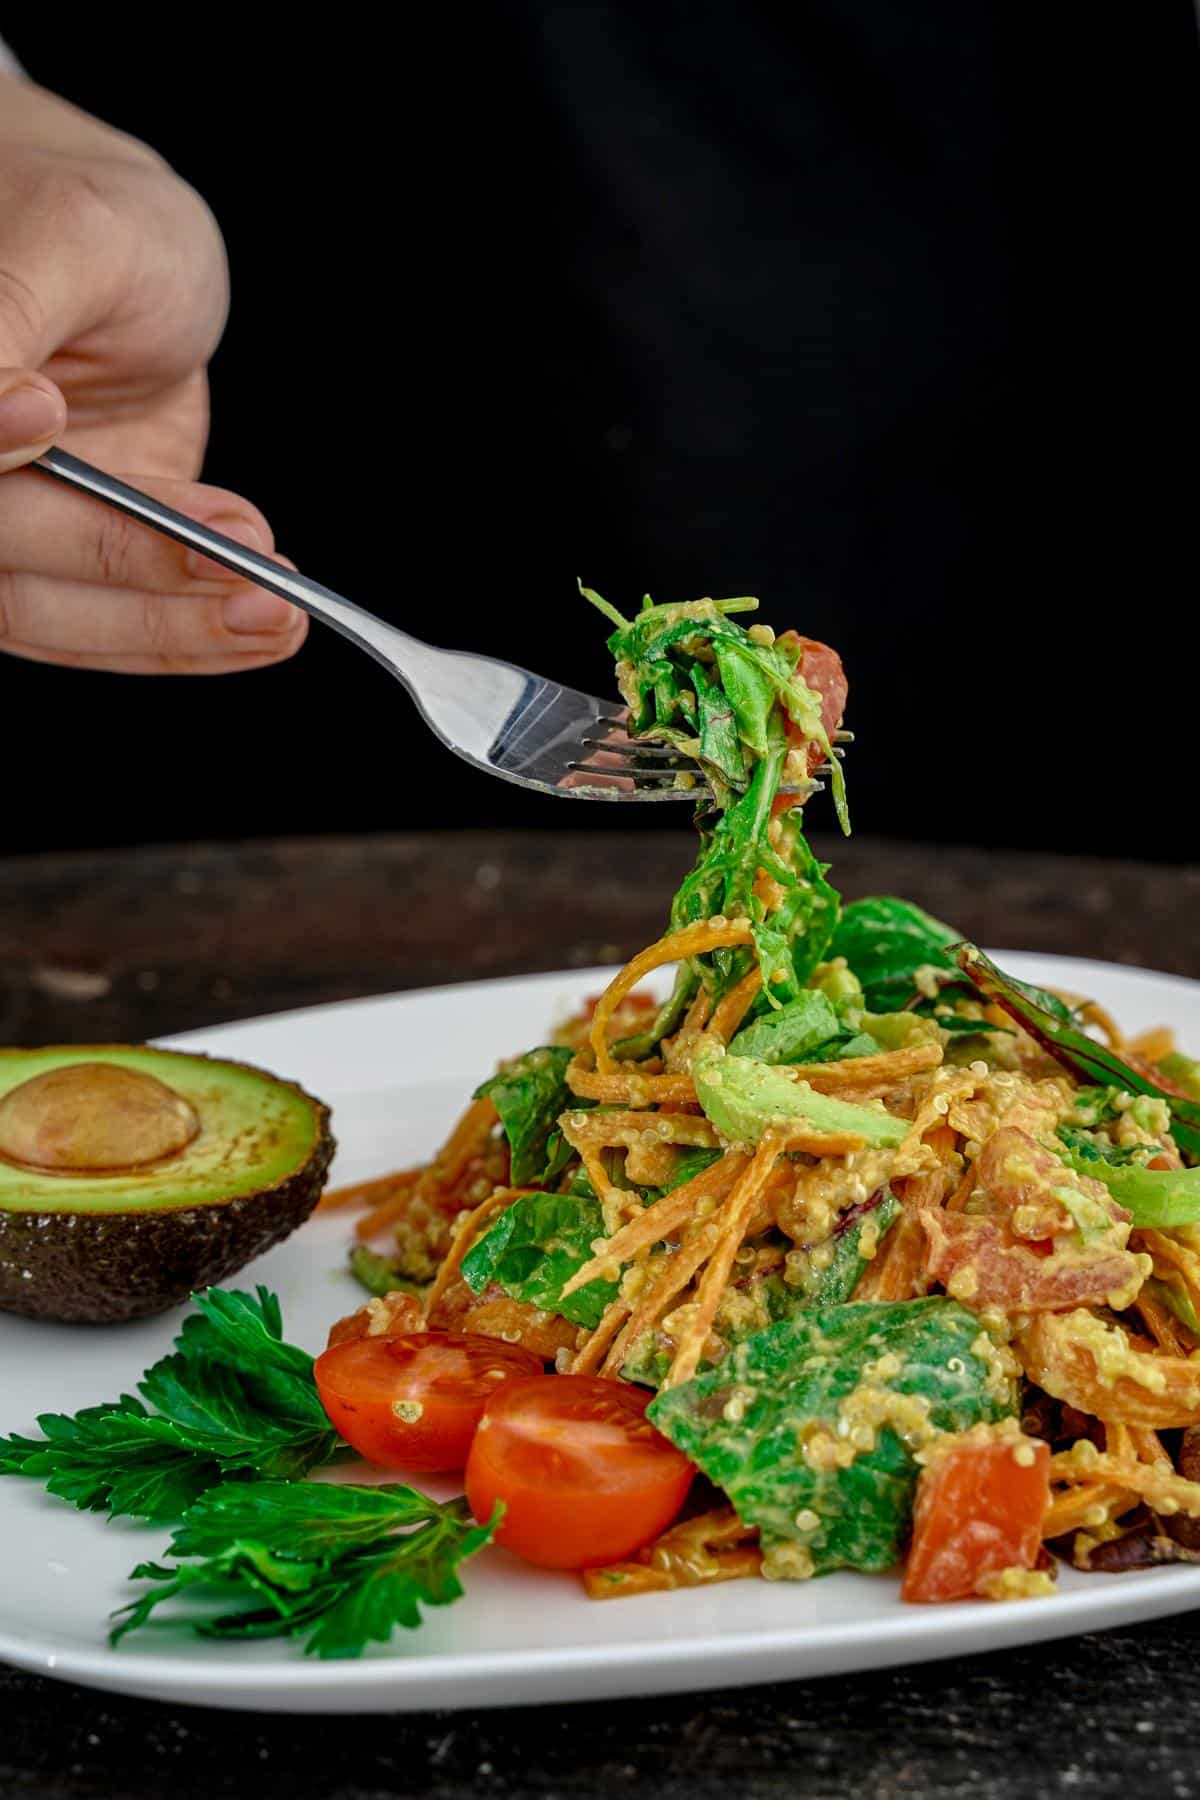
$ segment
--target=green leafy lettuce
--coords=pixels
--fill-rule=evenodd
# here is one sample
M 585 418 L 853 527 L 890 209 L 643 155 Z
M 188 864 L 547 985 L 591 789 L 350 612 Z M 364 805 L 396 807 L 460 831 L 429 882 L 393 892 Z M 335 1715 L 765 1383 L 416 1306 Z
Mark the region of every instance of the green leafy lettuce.
M 918 991 L 917 980 L 920 970 L 931 970 L 940 985 L 958 980 L 958 969 L 949 948 L 959 942 L 962 936 L 910 902 L 893 897 L 881 896 L 860 899 L 844 905 L 831 946 L 831 956 L 844 958 L 862 986 L 866 1004 L 875 1013 L 895 1012 L 908 1005 Z
M 755 1333 L 733 1349 L 718 1367 L 656 1397 L 647 1416 L 728 1495 L 743 1522 L 757 1526 L 767 1558 L 786 1545 L 808 1553 L 815 1574 L 841 1566 L 881 1571 L 897 1563 L 910 1523 L 917 1468 L 912 1452 L 887 1417 L 886 1404 L 899 1395 L 893 1417 L 923 1416 L 933 1430 L 954 1431 L 1013 1413 L 1016 1395 L 976 1317 L 949 1299 L 937 1297 L 893 1304 L 854 1303 L 816 1308 Z M 882 1391 L 884 1421 L 845 1468 L 820 1455 L 822 1447 L 846 1442 L 838 1424 L 854 1414 L 854 1398 L 866 1387 L 869 1399 Z
M 263 1482 L 227 1483 L 207 1491 L 188 1511 L 168 1547 L 169 1562 L 139 1564 L 130 1578 L 151 1583 L 151 1589 L 119 1613 L 110 1637 L 113 1643 L 146 1624 L 159 1607 L 181 1595 L 209 1601 L 209 1611 L 199 1616 L 190 1608 L 185 1623 L 200 1636 L 230 1639 L 304 1636 L 306 1652 L 325 1658 L 358 1656 L 369 1643 L 387 1641 L 397 1627 L 417 1627 L 423 1606 L 445 1605 L 462 1595 L 457 1568 L 488 1541 L 497 1521 L 477 1526 L 464 1499 L 440 1504 L 408 1487 Z
M 514 1186 L 550 1184 L 565 1167 L 574 1154 L 557 1128 L 558 1117 L 569 1108 L 584 1105 L 570 1093 L 564 1074 L 575 1053 L 565 1046 L 543 1046 L 525 1053 L 478 1087 L 473 1098 L 491 1097 L 510 1147 L 510 1178 Z
M 1133 1160 L 1115 1161 L 1081 1152 L 1077 1146 L 1067 1149 L 1066 1159 L 1077 1172 L 1101 1181 L 1120 1205 L 1129 1211 L 1134 1228 L 1168 1229 L 1200 1223 L 1200 1167 L 1178 1170 L 1152 1170 Z
M 597 1278 L 563 1299 L 562 1288 L 592 1254 L 592 1242 L 605 1236 L 603 1216 L 598 1200 L 578 1195 L 537 1193 L 519 1197 L 469 1249 L 461 1265 L 461 1273 L 473 1292 L 478 1293 L 494 1281 L 512 1298 L 560 1315 L 577 1324 L 594 1328 L 617 1291 L 616 1283 Z

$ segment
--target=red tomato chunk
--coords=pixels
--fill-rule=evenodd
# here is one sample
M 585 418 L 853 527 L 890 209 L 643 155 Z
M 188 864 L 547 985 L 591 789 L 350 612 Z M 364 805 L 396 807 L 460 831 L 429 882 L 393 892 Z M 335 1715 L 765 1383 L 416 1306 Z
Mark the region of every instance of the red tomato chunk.
M 913 1536 L 902 1585 L 902 1598 L 909 1601 L 947 1601 L 985 1593 L 984 1580 L 1008 1569 L 1033 1569 L 1040 1553 L 1042 1523 L 1049 1501 L 1049 1447 L 1045 1442 L 981 1426 L 938 1448 L 918 1479 Z

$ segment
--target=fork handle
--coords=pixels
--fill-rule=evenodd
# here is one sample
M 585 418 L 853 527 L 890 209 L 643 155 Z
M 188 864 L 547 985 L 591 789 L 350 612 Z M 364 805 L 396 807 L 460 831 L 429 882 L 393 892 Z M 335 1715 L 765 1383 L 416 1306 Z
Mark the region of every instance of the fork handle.
M 405 649 L 416 654 L 428 647 L 320 584 L 202 524 L 65 451 L 52 447 L 31 466 L 109 505 L 294 604 L 329 625 L 392 669 Z

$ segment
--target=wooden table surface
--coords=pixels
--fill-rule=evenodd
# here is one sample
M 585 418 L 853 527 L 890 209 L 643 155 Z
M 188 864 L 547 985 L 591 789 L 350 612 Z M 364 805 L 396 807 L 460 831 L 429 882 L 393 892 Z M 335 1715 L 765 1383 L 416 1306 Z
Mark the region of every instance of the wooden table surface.
M 981 1800 L 1043 1795 L 1200 1796 L 1200 1702 L 1192 1667 L 1200 1652 L 1200 1615 L 1026 1650 L 833 1680 L 612 1704 L 352 1720 L 245 1716 L 127 1701 L 0 1668 L 0 1800 L 26 1795 L 45 1800 L 213 1800 L 383 1800 L 387 1797 L 608 1796 L 651 1790 L 662 1800 L 718 1796 L 961 1796 Z M 658 932 L 671 891 L 691 856 L 686 834 L 548 833 L 419 835 L 181 847 L 0 862 L 0 1042 L 130 1040 L 279 1009 L 458 979 L 594 964 L 627 955 Z M 910 896 L 982 943 L 1111 959 L 1200 977 L 1200 870 L 856 841 L 837 847 L 837 878 L 847 895 L 890 890 Z

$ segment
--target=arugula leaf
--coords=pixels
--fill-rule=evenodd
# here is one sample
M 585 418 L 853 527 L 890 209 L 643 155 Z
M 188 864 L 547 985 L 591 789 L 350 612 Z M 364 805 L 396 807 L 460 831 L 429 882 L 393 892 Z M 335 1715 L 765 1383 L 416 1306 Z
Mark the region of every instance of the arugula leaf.
M 820 991 L 806 989 L 787 1005 L 754 1020 L 737 1033 L 729 1047 L 732 1053 L 770 1064 L 801 1062 L 811 1052 L 839 1035 L 841 1023 L 831 1001 Z
M 154 1364 L 138 1385 L 146 1403 L 130 1396 L 68 1416 L 48 1413 L 37 1420 L 45 1438 L 0 1437 L 0 1472 L 45 1480 L 48 1490 L 85 1510 L 107 1511 L 112 1516 L 178 1518 L 202 1491 L 228 1474 L 256 1472 L 291 1480 L 332 1459 L 343 1446 L 321 1406 L 308 1353 L 284 1342 L 278 1299 L 261 1286 L 254 1295 L 214 1289 L 193 1297 L 198 1311 L 183 1322 L 174 1353 Z
M 976 946 L 963 942 L 957 952 L 958 965 L 984 997 L 1002 1006 L 1030 1036 L 1069 1070 L 1081 1082 L 1164 1100 L 1170 1112 L 1173 1136 L 1182 1153 L 1194 1158 L 1200 1157 L 1200 1102 L 1180 1097 L 1160 1087 L 1157 1082 L 1078 1029 L 1070 1011 L 1054 998 L 1005 974 Z
M 769 723 L 774 704 L 774 691 L 770 681 L 738 642 L 718 638 L 713 645 L 724 692 L 736 722 L 738 736 L 757 756 L 765 755 L 769 747 Z
M 881 1013 L 900 1011 L 915 994 L 917 972 L 925 967 L 954 978 L 958 968 L 948 948 L 960 942 L 960 935 L 911 902 L 888 896 L 874 896 L 845 904 L 832 941 L 830 956 L 843 956 L 861 983 L 870 1011 Z
M 514 1186 L 549 1184 L 564 1169 L 574 1153 L 557 1128 L 558 1117 L 570 1107 L 578 1109 L 588 1104 L 571 1095 L 564 1074 L 575 1053 L 567 1046 L 542 1046 L 522 1055 L 476 1089 L 473 1098 L 491 1097 L 510 1146 L 510 1179 Z
M 910 1519 L 918 1467 L 886 1414 L 924 1416 L 935 1430 L 958 1430 L 1014 1412 L 1015 1394 L 976 1317 L 948 1298 L 936 1297 L 892 1304 L 857 1303 L 820 1307 L 759 1331 L 734 1348 L 718 1367 L 656 1397 L 647 1411 L 651 1421 L 727 1493 L 743 1522 L 758 1526 L 766 1553 L 789 1544 L 809 1553 L 814 1574 L 840 1566 L 882 1571 L 897 1562 Z M 879 1394 L 873 1442 L 844 1467 L 824 1452 L 845 1443 L 838 1423 L 855 1415 L 855 1393 Z
M 690 670 L 699 708 L 699 758 L 713 780 L 739 791 L 746 786 L 745 760 L 730 700 L 720 686 L 710 680 L 702 665 L 698 663 Z
M 306 1651 L 324 1658 L 358 1656 L 370 1642 L 386 1642 L 398 1626 L 416 1627 L 423 1605 L 445 1605 L 462 1594 L 457 1568 L 488 1541 L 499 1519 L 477 1526 L 464 1499 L 441 1504 L 403 1486 L 364 1487 L 262 1482 L 215 1487 L 192 1506 L 167 1550 L 174 1564 L 144 1563 L 131 1576 L 157 1585 L 118 1613 L 109 1638 L 114 1644 L 147 1622 L 161 1605 L 191 1590 L 224 1608 L 241 1604 L 244 1609 L 185 1620 L 200 1635 L 222 1638 L 307 1636 Z
M 562 1287 L 592 1255 L 592 1241 L 605 1236 L 603 1213 L 597 1200 L 578 1196 L 538 1193 L 519 1197 L 466 1253 L 460 1270 L 471 1291 L 479 1293 L 491 1282 L 497 1282 L 510 1297 L 562 1316 L 574 1323 L 594 1328 L 617 1291 L 617 1283 L 597 1278 L 563 1299 Z
M 629 734 L 697 747 L 713 792 L 700 800 L 701 849 L 695 866 L 678 892 L 672 910 L 673 929 L 720 914 L 752 918 L 765 993 L 772 1007 L 794 998 L 829 945 L 839 901 L 800 833 L 796 807 L 786 808 L 771 830 L 787 753 L 797 735 L 823 752 L 843 828 L 848 830 L 843 779 L 822 720 L 820 695 L 809 688 L 798 669 L 798 645 L 760 642 L 724 615 L 748 602 L 703 600 L 683 606 L 645 608 L 630 622 L 597 595 L 583 591 L 618 626 L 608 641 L 627 708 Z M 740 949 L 695 959 L 676 990 L 677 1003 L 701 975 L 715 999 L 752 964 L 751 954 Z M 665 1032 L 658 1020 L 652 1032 L 639 1034 L 617 1050 L 624 1057 L 647 1055 Z M 781 902 L 768 913 L 756 891 L 760 872 L 769 877 Z

